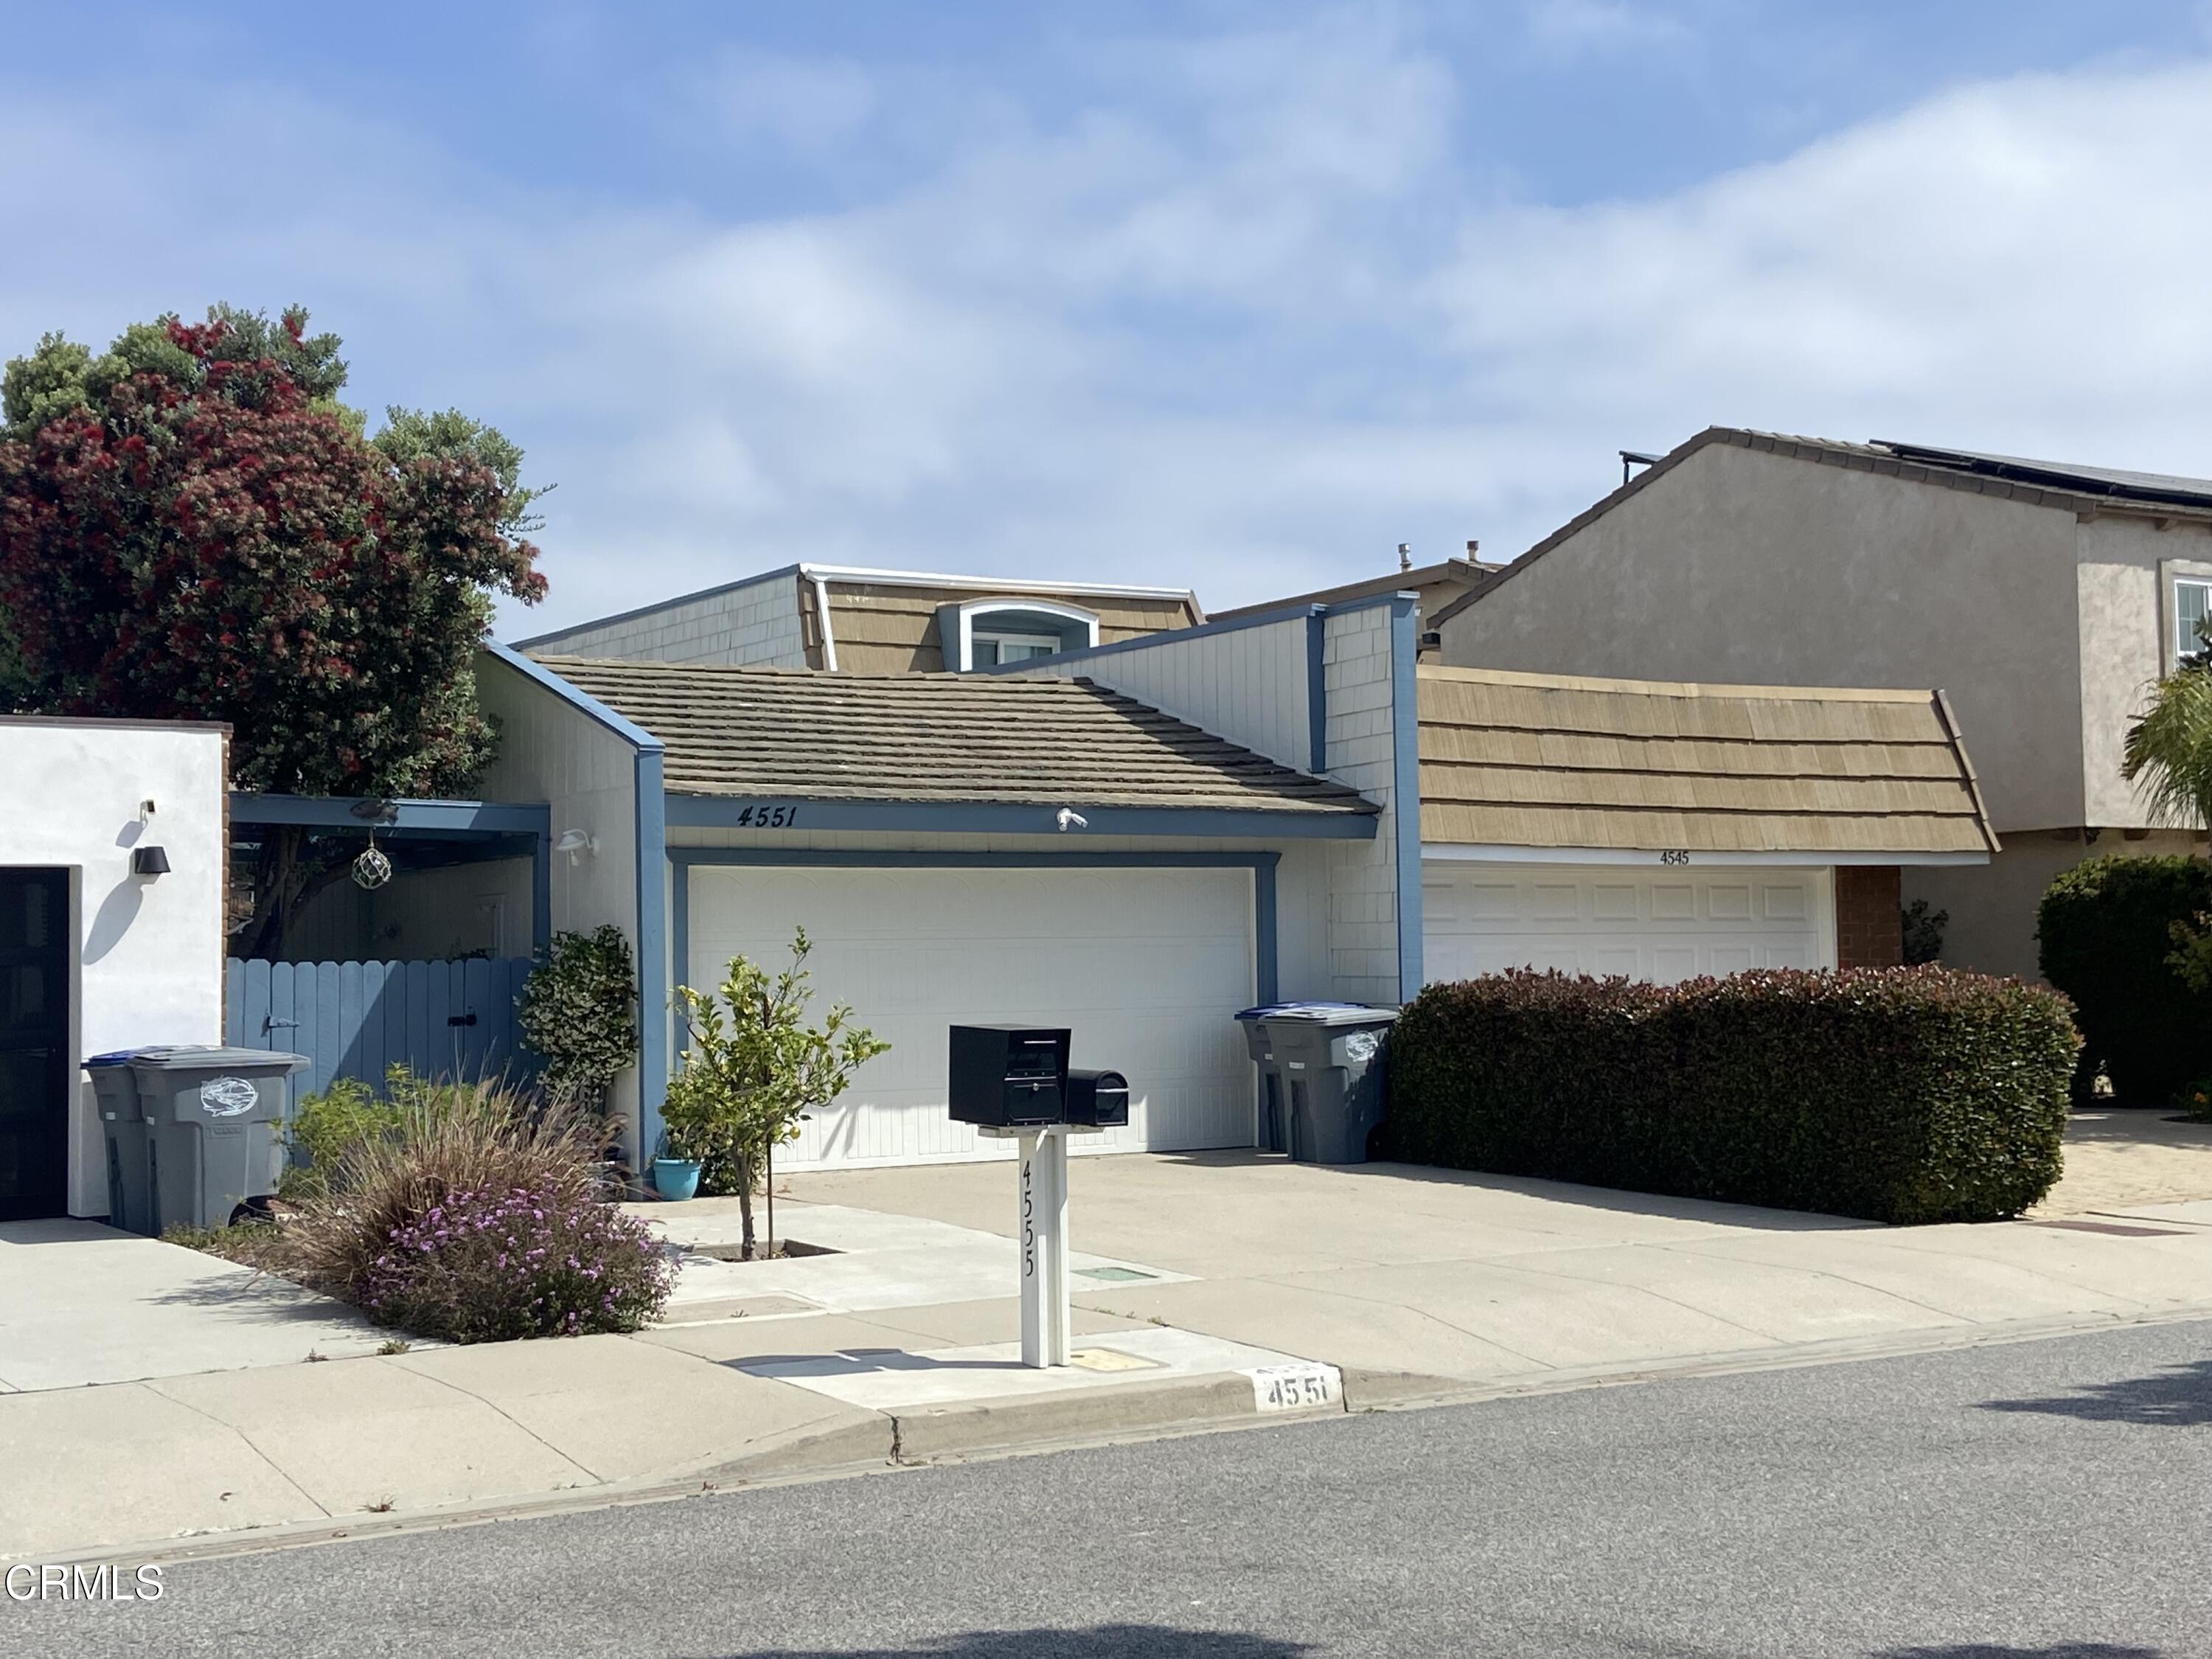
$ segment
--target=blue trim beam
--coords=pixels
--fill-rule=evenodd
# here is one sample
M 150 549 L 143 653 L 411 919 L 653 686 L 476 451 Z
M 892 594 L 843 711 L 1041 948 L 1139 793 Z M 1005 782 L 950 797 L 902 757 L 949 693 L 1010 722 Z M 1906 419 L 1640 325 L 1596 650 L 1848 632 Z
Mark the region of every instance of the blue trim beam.
M 972 833 L 1058 835 L 1058 806 L 707 796 L 677 794 L 668 797 L 666 823 L 673 828 L 825 830 L 890 830 L 924 834 Z M 1089 835 L 1373 840 L 1379 815 L 1370 811 L 1320 811 L 1212 808 L 1145 808 L 1091 805 L 1078 799 L 1065 803 L 1086 818 Z M 756 821 L 765 812 L 774 822 L 767 825 L 738 823 L 741 813 Z
M 664 756 L 659 744 L 635 754 L 634 773 L 636 857 L 637 963 L 640 999 L 639 1121 L 636 1167 L 641 1173 L 658 1146 L 670 1066 L 673 1017 L 671 1005 L 668 923 L 668 878 Z
M 232 824 L 341 829 L 382 833 L 418 831 L 488 835 L 544 833 L 550 826 L 550 806 L 542 803 L 514 803 L 451 799 L 398 799 L 381 803 L 390 810 L 383 816 L 365 818 L 356 811 L 356 805 L 378 803 L 379 798 L 325 797 L 234 793 L 229 796 Z
M 1424 981 L 1422 874 L 1420 817 L 1417 600 L 1409 594 L 1392 596 L 1390 640 L 1392 674 L 1393 791 L 1400 1001 L 1410 1001 L 1419 994 Z
M 1310 771 L 1316 776 L 1326 775 L 1327 741 L 1326 613 L 1317 608 L 1307 617 L 1307 694 L 1310 733 Z
M 520 673 L 641 750 L 663 751 L 665 744 L 647 731 L 526 656 L 499 642 L 487 641 L 482 649 L 493 659 Z

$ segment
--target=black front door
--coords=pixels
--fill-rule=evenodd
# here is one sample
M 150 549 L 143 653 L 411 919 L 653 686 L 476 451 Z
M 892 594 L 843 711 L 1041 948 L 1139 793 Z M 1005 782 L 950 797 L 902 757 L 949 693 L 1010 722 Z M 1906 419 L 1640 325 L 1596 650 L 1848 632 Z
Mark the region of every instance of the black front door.
M 0 868 L 0 1221 L 62 1216 L 66 1213 L 67 1151 L 70 1097 L 69 899 L 66 870 Z

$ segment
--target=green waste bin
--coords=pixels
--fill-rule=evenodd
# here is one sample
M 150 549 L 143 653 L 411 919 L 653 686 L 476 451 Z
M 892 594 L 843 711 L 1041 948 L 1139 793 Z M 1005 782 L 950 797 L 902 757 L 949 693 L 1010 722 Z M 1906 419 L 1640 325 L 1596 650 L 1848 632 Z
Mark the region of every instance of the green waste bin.
M 1386 1101 L 1384 1062 L 1388 1030 L 1398 1016 L 1397 1009 L 1345 1003 L 1309 1002 L 1268 1005 L 1243 1011 L 1236 1017 L 1244 1026 L 1249 1051 L 1262 1070 L 1261 1145 L 1289 1153 L 1294 1161 L 1341 1164 L 1366 1162 L 1369 1135 L 1382 1119 Z
M 307 1057 L 284 1052 L 248 1048 L 181 1047 L 142 1050 L 125 1062 L 135 1079 L 149 1145 L 150 1233 L 177 1225 L 214 1227 L 228 1224 L 237 1206 L 274 1193 L 280 1153 L 278 1131 L 287 1115 L 291 1073 L 311 1064 Z

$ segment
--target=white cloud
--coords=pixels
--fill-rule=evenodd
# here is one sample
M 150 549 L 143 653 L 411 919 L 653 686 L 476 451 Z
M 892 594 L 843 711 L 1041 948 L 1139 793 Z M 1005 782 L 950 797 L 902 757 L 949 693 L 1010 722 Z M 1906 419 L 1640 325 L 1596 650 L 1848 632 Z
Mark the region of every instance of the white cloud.
M 1433 558 L 1478 534 L 1492 555 L 1513 554 L 1617 480 L 1614 448 L 1665 447 L 1713 421 L 1965 444 L 2185 471 L 2212 471 L 2212 316 L 2202 297 L 2212 257 L 2212 70 L 2201 64 L 1973 86 L 1673 196 L 1569 209 L 1498 207 L 1450 148 L 1457 94 L 1448 64 L 1384 14 L 1358 11 L 1198 46 L 1135 41 L 1093 52 L 1091 91 L 1048 119 L 997 105 L 911 182 L 853 207 L 734 221 L 697 208 L 533 190 L 459 169 L 429 142 L 252 88 L 145 115 L 182 177 L 240 152 L 264 158 L 253 195 L 221 203 L 155 188 L 136 137 L 112 118 L 85 122 L 50 94 L 0 101 L 0 155 L 50 154 L 52 165 L 0 173 L 0 217 L 40 226 L 40 252 L 0 274 L 0 339 L 24 344 L 56 323 L 92 337 L 167 305 L 305 299 L 347 336 L 362 400 L 459 405 L 500 421 L 559 485 L 545 541 L 555 597 L 534 630 L 804 556 L 1196 585 L 1218 606 L 1385 569 L 1398 540 Z M 887 116 L 839 67 L 747 59 L 749 109 L 791 143 L 840 143 Z
M 1681 43 L 1690 40 L 1690 33 L 1680 19 L 1640 5 L 1624 3 L 1620 0 L 1531 0 L 1526 15 L 1528 35 L 1539 50 L 1556 59 L 1631 51 Z

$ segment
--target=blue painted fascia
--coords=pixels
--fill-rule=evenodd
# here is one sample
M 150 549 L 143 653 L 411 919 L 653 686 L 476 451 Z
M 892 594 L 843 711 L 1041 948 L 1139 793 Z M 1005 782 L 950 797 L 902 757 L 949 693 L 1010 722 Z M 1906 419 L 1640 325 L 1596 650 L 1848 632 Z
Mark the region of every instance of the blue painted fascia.
M 674 960 L 679 983 L 690 972 L 690 871 L 696 866 L 893 868 L 1249 868 L 1254 876 L 1255 984 L 1258 1003 L 1276 1001 L 1279 993 L 1277 871 L 1281 854 L 1273 850 L 1217 851 L 975 852 L 790 848 L 733 848 L 676 847 L 665 849 L 672 870 Z M 1071 948 L 1079 948 L 1080 939 L 1071 939 Z M 669 1059 L 663 1056 L 664 1080 Z
M 639 1114 L 636 1167 L 641 1171 L 659 1145 L 670 1062 L 672 1013 L 670 1006 L 666 817 L 663 754 L 658 746 L 635 754 L 634 775 L 636 859 L 637 960 L 640 1004 Z
M 1424 981 L 1420 817 L 1417 600 L 1412 594 L 1391 595 L 1390 645 L 1392 675 L 1393 789 L 1400 1001 L 1409 1001 L 1419 994 Z
M 659 752 L 665 748 L 662 740 L 545 667 L 513 648 L 495 641 L 486 641 L 483 648 L 489 655 L 533 681 L 599 724 L 639 749 Z
M 1317 776 L 1326 775 L 1327 743 L 1326 612 L 1316 607 L 1306 618 L 1307 675 L 1307 695 L 1310 734 L 1310 772 Z
M 1087 829 L 1060 832 L 1056 817 L 1060 806 L 708 796 L 674 794 L 668 797 L 666 822 L 670 827 L 819 830 L 892 830 L 915 833 L 1043 834 L 1079 840 L 1085 835 L 1371 840 L 1376 833 L 1377 814 L 1371 811 L 1319 812 L 1213 808 L 1141 808 L 1092 805 L 1073 799 L 1066 804 L 1087 821 Z M 742 813 L 754 818 L 784 812 L 772 825 L 738 822 Z
M 229 796 L 230 821 L 235 825 L 340 828 L 382 833 L 416 831 L 483 834 L 539 833 L 550 827 L 550 807 L 543 803 L 516 803 L 453 799 L 318 797 L 238 792 Z M 362 817 L 354 808 L 364 800 L 386 807 L 386 813 L 373 817 Z

